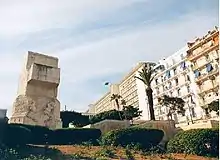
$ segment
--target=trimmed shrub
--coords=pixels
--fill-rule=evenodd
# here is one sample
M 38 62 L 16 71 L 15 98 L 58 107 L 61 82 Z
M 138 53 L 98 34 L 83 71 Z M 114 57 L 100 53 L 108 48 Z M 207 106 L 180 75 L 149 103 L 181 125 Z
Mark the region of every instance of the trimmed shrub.
M 77 129 L 73 128 L 75 129 L 59 129 L 53 130 L 53 132 L 52 134 L 48 136 L 49 144 L 58 145 L 78 144 L 83 144 L 81 143 L 90 141 L 89 142 L 94 145 L 98 144 L 97 139 L 99 139 L 101 135 L 101 131 L 98 129 L 89 129 L 85 128 L 81 129 Z
M 219 152 L 219 130 L 217 129 L 191 129 L 193 130 L 182 131 L 176 134 L 173 139 L 168 142 L 167 147 L 168 152 L 173 153 L 179 153 L 194 154 L 204 156 L 218 156 Z
M 32 144 L 43 145 L 48 143 L 48 136 L 52 134 L 52 132 L 49 128 L 41 126 L 34 125 L 18 124 L 9 124 L 12 125 L 17 126 L 21 126 L 26 128 L 30 130 L 31 131 L 31 135 L 30 139 L 29 144 Z
M 22 126 L 19 126 L 11 125 L 10 124 L 5 127 L 4 136 L 2 142 L 4 144 L 11 147 L 21 146 L 25 145 L 29 142 L 31 135 L 31 131 L 28 129 Z
M 138 145 L 140 149 L 150 149 L 150 148 L 158 145 L 162 139 L 164 135 L 164 133 L 162 130 L 154 129 L 141 128 L 133 127 L 134 128 L 129 128 L 118 130 L 111 131 L 102 136 L 101 141 L 103 145 L 109 145 L 126 147 L 127 146 L 133 144 L 133 146 L 134 146 Z

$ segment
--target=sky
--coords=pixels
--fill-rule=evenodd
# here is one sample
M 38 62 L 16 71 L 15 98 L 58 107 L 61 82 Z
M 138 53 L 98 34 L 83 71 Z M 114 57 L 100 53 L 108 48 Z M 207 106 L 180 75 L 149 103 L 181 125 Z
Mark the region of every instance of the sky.
M 19 75 L 21 72 L 24 55 L 29 51 L 32 51 L 58 57 L 61 70 L 61 82 L 59 86 L 59 93 L 58 98 L 61 103 L 61 111 L 66 104 L 68 110 L 72 110 L 83 112 L 87 110 L 89 104 L 93 103 L 108 91 L 108 87 L 104 86 L 104 82 L 117 83 L 133 67 L 140 61 L 157 61 L 174 53 L 191 41 L 198 37 L 202 36 L 219 24 L 218 19 L 218 0 L 128 0 L 82 0 L 78 1 L 68 0 L 38 0 L 33 1 L 27 0 L 0 0 L 0 89 L 0 95 L 1 99 L 0 108 L 4 108 L 8 109 L 8 116 L 11 115 L 12 106 L 16 96 L 18 85 Z

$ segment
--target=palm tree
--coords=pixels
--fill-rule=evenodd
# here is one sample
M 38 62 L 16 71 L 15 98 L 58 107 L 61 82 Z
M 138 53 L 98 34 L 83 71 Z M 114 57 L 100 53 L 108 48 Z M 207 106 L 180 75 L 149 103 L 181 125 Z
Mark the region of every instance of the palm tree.
M 150 118 L 151 120 L 155 120 L 154 110 L 153 105 L 153 91 L 151 87 L 151 83 L 155 76 L 155 75 L 153 76 L 154 71 L 153 67 L 149 63 L 145 63 L 143 68 L 140 72 L 139 70 L 139 76 L 136 76 L 134 77 L 142 81 L 146 86 L 146 94 L 148 98 L 148 101 L 150 113 Z
M 114 100 L 116 104 L 119 115 L 119 116 L 122 121 L 122 118 L 119 110 L 120 108 L 119 103 L 119 99 L 123 98 L 118 94 L 112 94 L 111 99 L 112 102 Z

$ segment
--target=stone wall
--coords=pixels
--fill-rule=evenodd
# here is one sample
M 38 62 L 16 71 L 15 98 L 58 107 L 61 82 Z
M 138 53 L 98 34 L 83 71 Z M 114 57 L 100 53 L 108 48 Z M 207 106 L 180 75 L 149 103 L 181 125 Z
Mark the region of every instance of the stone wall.
M 219 128 L 219 121 L 215 120 L 201 120 L 199 121 L 195 121 L 194 124 L 186 125 L 188 124 L 180 124 L 176 125 L 177 127 L 177 131 L 186 130 L 195 129 L 210 128 Z
M 164 136 L 162 142 L 163 143 L 164 141 L 164 143 L 171 139 L 172 138 L 173 138 L 176 133 L 175 122 L 170 120 L 171 121 L 167 120 L 157 120 L 155 121 L 149 121 L 143 122 L 140 124 L 135 126 L 147 128 L 150 128 L 159 129 L 164 131 Z

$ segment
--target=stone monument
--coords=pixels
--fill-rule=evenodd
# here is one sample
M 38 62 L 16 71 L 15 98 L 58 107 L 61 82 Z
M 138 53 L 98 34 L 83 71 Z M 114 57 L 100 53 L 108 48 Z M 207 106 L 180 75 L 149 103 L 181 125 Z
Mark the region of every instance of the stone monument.
M 60 68 L 58 68 L 58 58 L 53 57 L 29 51 L 25 58 L 24 66 L 20 77 L 17 96 L 13 105 L 12 115 L 8 123 L 17 123 L 35 125 L 45 126 L 51 128 L 61 128 L 60 111 L 60 103 L 57 99 L 58 88 L 60 81 Z

